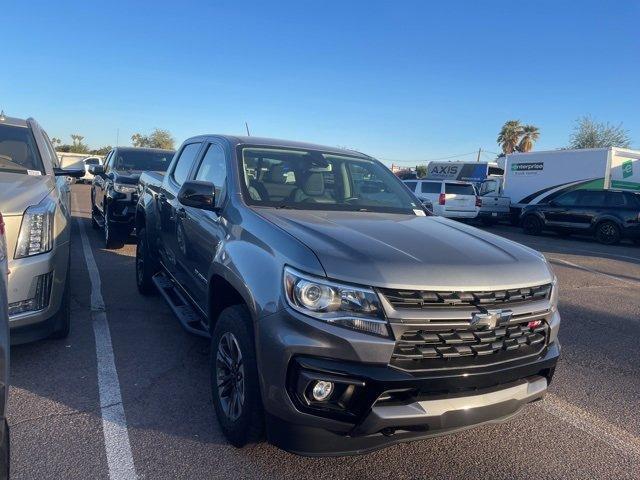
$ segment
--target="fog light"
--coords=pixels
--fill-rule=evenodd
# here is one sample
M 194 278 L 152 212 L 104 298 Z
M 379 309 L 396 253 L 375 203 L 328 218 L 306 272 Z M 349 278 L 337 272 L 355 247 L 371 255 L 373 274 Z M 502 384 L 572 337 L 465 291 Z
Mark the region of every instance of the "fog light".
M 314 400 L 319 401 L 324 401 L 328 399 L 331 395 L 333 391 L 334 386 L 332 382 L 326 381 L 317 381 L 313 388 L 312 393 Z

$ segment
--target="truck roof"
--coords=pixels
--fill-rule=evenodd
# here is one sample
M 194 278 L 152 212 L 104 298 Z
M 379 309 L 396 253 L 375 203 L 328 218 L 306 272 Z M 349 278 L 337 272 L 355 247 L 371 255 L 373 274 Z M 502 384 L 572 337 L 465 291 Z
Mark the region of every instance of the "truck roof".
M 13 117 L 4 116 L 4 117 L 0 116 L 0 124 L 5 125 L 16 126 L 21 127 L 28 128 L 28 125 L 27 120 Z
M 373 158 L 359 151 L 310 143 L 295 141 L 280 139 L 249 136 L 223 135 L 219 134 L 207 134 L 193 137 L 187 140 L 205 139 L 213 137 L 226 139 L 232 146 L 245 145 L 250 145 L 270 147 L 275 147 L 296 148 L 310 150 L 316 150 L 345 155 L 358 156 L 366 158 Z

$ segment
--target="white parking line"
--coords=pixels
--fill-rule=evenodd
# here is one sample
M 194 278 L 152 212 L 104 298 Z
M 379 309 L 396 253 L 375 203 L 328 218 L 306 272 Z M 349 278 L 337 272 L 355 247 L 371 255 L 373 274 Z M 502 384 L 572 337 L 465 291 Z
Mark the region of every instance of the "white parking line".
M 89 274 L 91 289 L 91 315 L 96 347 L 98 383 L 102 423 L 109 474 L 110 480 L 128 480 L 137 478 L 128 433 L 118 376 L 115 364 L 114 356 L 109 327 L 106 316 L 104 302 L 101 292 L 101 282 L 99 273 L 82 220 L 77 218 L 85 260 Z
M 621 282 L 635 286 L 640 286 L 640 281 L 618 277 L 619 276 L 609 274 L 581 265 L 562 259 L 555 257 L 546 257 L 553 263 L 558 263 L 563 264 L 586 271 L 594 274 L 599 275 Z
M 636 460 L 640 460 L 640 438 L 609 423 L 600 418 L 593 415 L 578 407 L 567 402 L 554 394 L 547 394 L 542 402 L 538 404 L 546 412 L 616 449 L 627 455 L 631 456 Z

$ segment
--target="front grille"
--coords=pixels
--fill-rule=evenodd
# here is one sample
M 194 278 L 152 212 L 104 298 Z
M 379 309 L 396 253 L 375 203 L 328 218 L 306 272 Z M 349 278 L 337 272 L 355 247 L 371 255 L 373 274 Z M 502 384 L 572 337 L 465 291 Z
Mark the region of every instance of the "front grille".
M 427 325 L 423 327 L 409 326 L 398 337 L 390 364 L 406 370 L 420 370 L 482 366 L 493 363 L 512 360 L 540 353 L 545 348 L 548 339 L 549 327 L 544 319 L 537 325 L 528 318 L 520 322 L 516 320 L 509 324 L 492 329 L 475 329 L 469 325 L 451 329 L 439 330 L 430 330 Z
M 530 287 L 493 291 L 477 291 L 465 292 L 441 291 L 397 290 L 383 289 L 379 290 L 395 309 L 417 309 L 451 307 L 488 306 L 498 305 L 505 306 L 530 301 L 549 299 L 551 291 L 551 284 Z

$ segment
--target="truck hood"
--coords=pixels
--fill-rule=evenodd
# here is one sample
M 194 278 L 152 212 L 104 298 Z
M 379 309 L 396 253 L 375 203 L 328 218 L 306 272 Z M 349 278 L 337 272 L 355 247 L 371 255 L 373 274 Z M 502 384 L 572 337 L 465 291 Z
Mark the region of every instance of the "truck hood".
M 4 216 L 22 215 L 27 207 L 38 204 L 50 192 L 55 188 L 55 181 L 53 177 L 46 175 L 39 176 L 5 172 L 0 172 L 0 212 Z
M 503 238 L 457 222 L 434 216 L 426 217 L 396 214 L 259 209 L 260 214 L 298 239 L 314 252 L 329 278 L 370 286 L 401 289 L 472 290 L 504 289 L 549 283 L 554 277 L 543 256 L 534 250 Z

